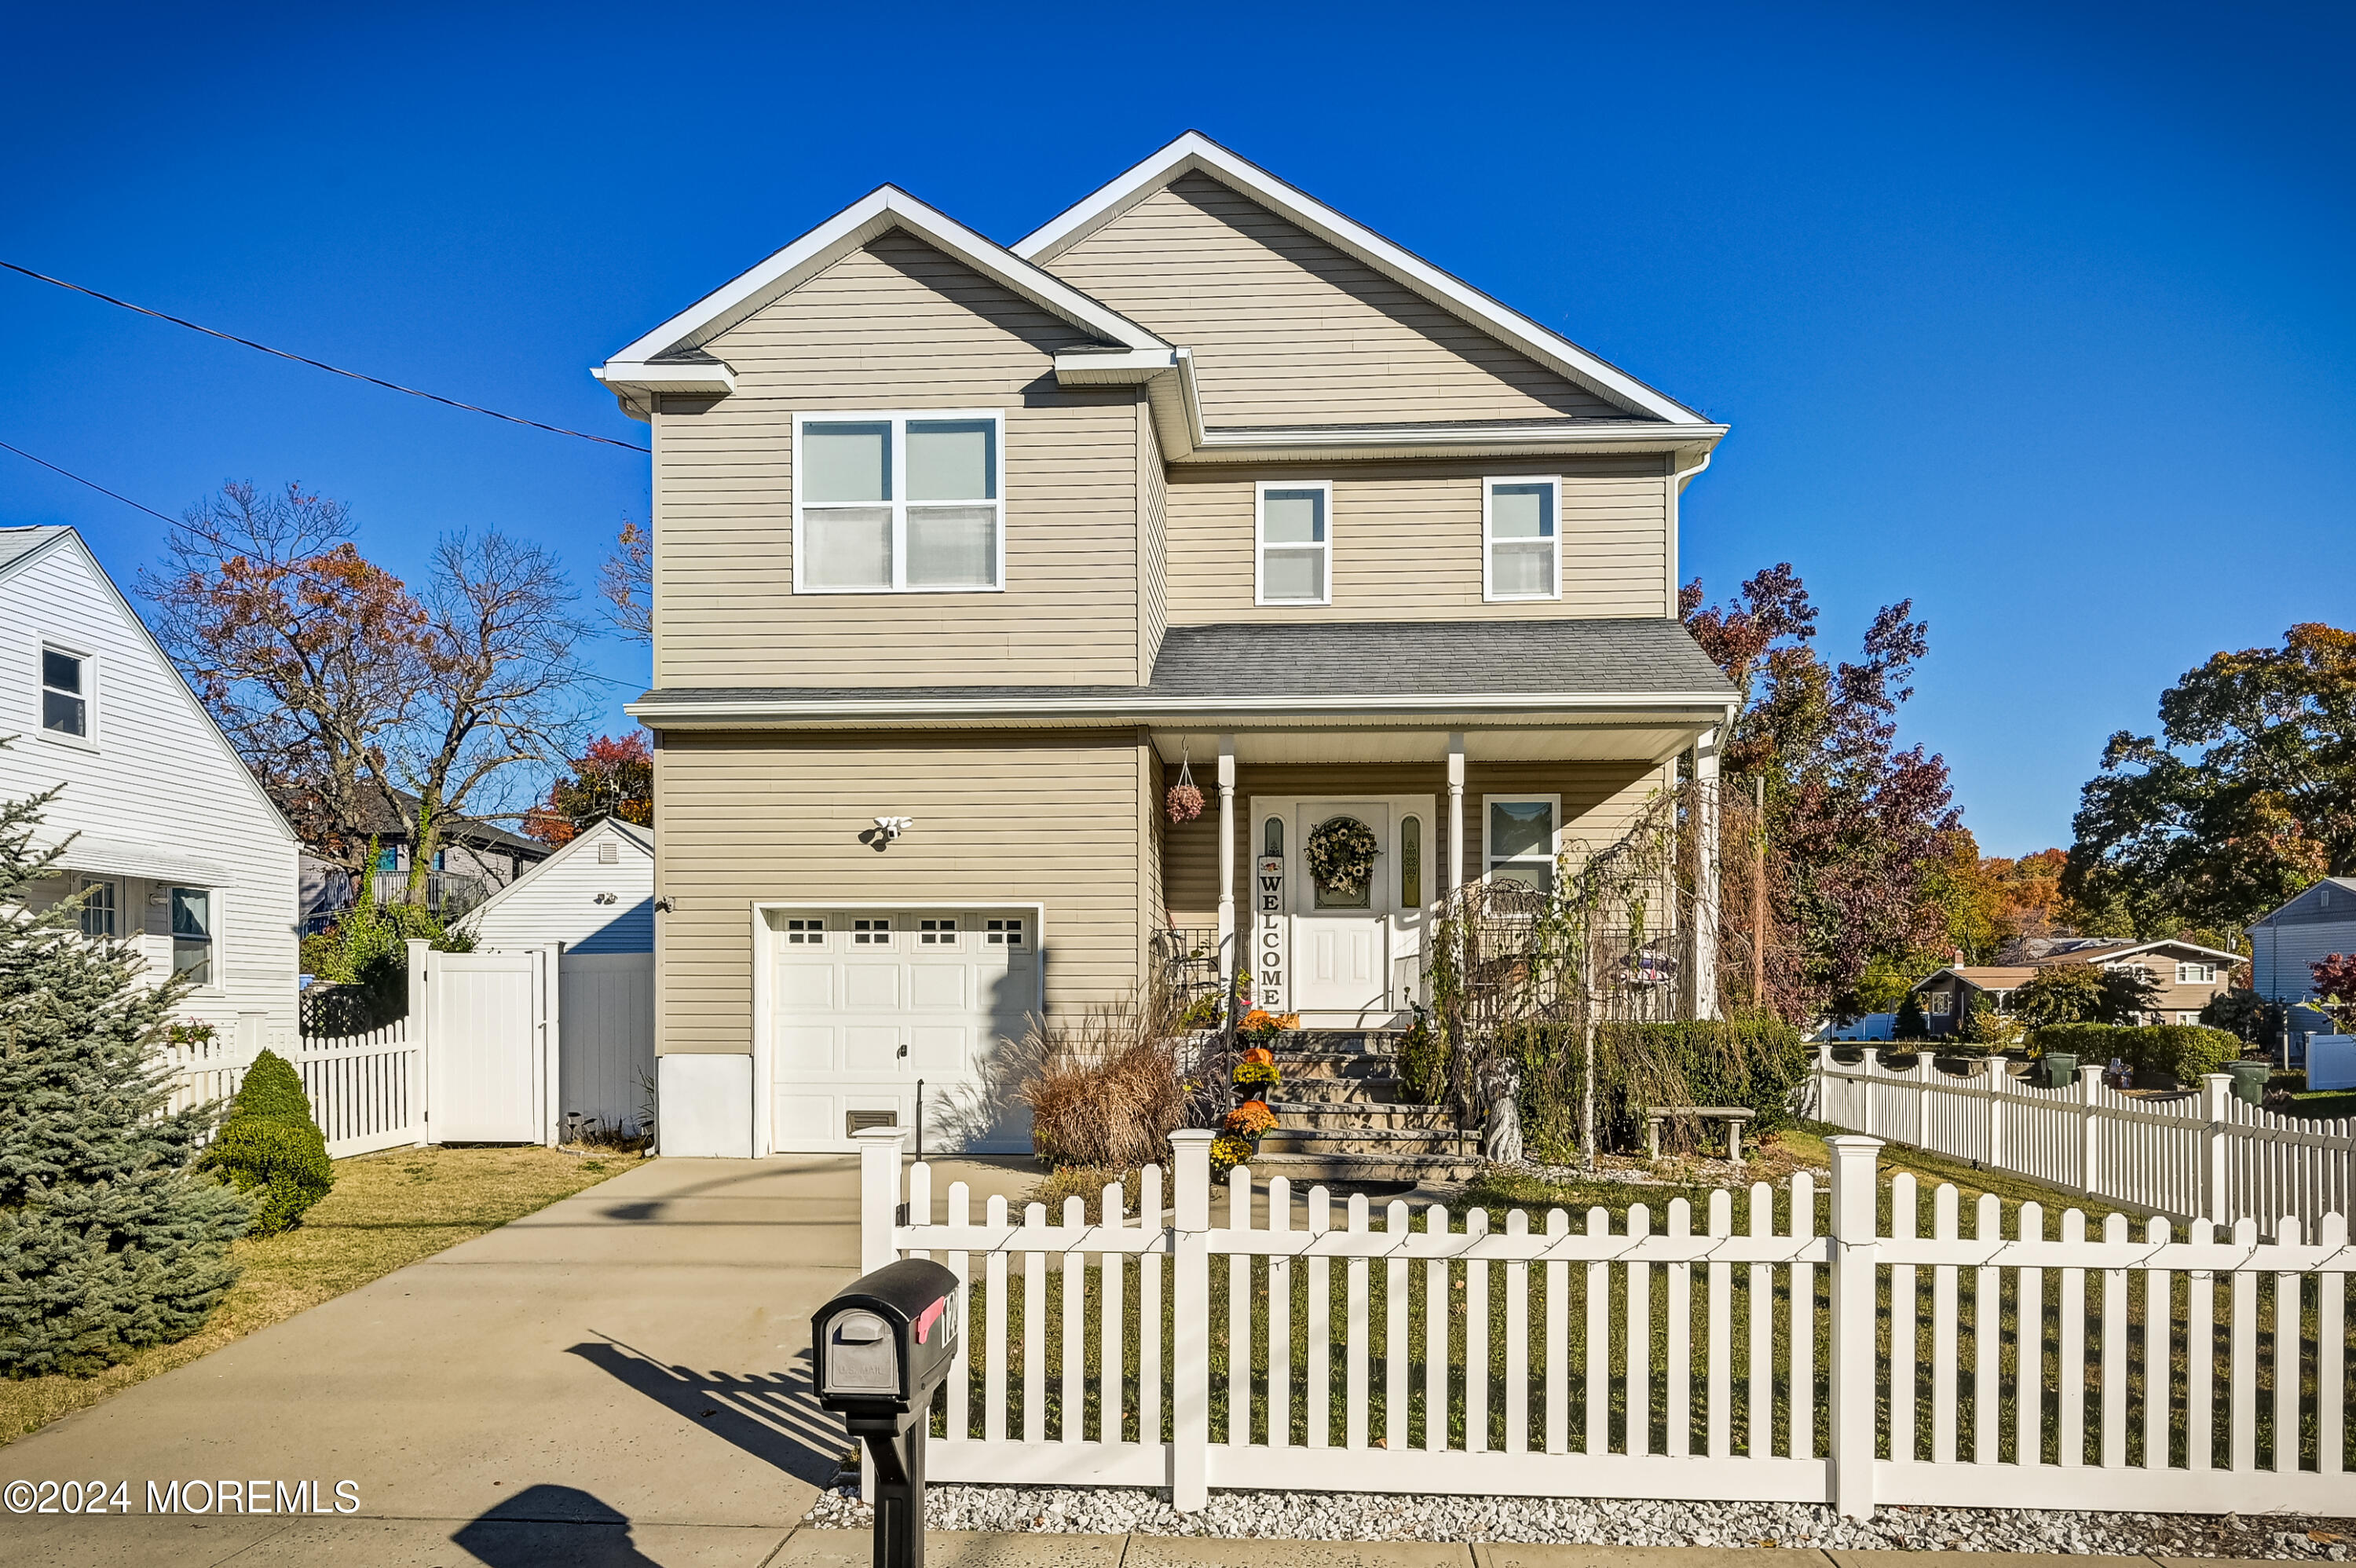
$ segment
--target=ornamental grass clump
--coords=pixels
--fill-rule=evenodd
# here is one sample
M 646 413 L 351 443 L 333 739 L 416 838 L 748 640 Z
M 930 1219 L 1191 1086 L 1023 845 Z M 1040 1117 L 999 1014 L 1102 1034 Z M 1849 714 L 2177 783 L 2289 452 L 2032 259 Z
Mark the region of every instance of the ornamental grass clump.
M 245 1195 L 252 1209 L 252 1235 L 273 1235 L 299 1224 L 305 1212 L 328 1192 L 336 1181 L 333 1168 L 297 1072 L 283 1057 L 264 1049 L 248 1069 L 241 1090 L 201 1163 Z
M 1032 1113 L 1033 1147 L 1040 1160 L 1051 1168 L 1082 1167 L 1128 1170 L 1167 1160 L 1169 1132 L 1186 1125 L 1186 1097 L 1166 1008 L 1126 1003 L 1091 1008 L 1074 1024 L 1035 1025 L 1022 1049 L 1037 1066 L 1014 1097 Z

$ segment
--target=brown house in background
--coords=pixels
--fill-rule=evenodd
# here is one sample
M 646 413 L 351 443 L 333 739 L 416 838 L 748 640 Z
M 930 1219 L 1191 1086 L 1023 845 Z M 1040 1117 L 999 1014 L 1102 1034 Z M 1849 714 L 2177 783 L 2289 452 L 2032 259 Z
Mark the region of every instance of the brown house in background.
M 1968 1016 L 1976 996 L 1987 996 L 2000 1014 L 2011 1011 L 2011 996 L 2042 968 L 2062 964 L 2093 964 L 2106 968 L 2130 966 L 2144 969 L 2159 987 L 2160 1006 L 2138 1021 L 2146 1023 L 2197 1023 L 2201 1008 L 2227 988 L 2233 968 L 2246 960 L 2233 954 L 2179 940 L 2140 942 L 2124 938 L 2033 939 L 2001 955 L 2015 962 L 1986 966 L 1953 965 L 1940 970 L 1912 987 L 1933 1038 L 1954 1034 Z

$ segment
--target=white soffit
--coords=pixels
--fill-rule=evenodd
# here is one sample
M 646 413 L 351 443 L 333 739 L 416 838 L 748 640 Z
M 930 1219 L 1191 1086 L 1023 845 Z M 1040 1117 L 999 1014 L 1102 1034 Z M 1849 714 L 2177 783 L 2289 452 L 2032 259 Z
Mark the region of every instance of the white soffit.
M 655 387 L 667 380 L 688 379 L 716 392 L 725 391 L 731 379 L 718 361 L 652 363 L 695 350 L 849 254 L 894 229 L 906 231 L 1091 336 L 1133 351 L 1169 351 L 1171 346 L 1134 322 L 903 191 L 888 185 L 879 187 L 621 350 L 592 373 L 609 386 Z
M 1703 416 L 1304 193 L 1194 130 L 1188 132 L 1013 245 L 1014 254 L 1043 266 L 1189 171 L 1205 173 L 1417 293 L 1473 326 L 1633 413 L 1680 425 L 1707 424 Z

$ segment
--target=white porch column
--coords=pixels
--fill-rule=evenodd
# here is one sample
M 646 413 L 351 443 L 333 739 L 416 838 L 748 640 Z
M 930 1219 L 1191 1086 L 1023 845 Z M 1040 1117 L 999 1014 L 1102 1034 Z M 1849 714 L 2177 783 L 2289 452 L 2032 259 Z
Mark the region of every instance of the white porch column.
M 1448 737 L 1447 773 L 1450 821 L 1450 848 L 1448 868 L 1448 885 L 1451 891 L 1462 889 L 1466 880 L 1466 828 L 1464 812 L 1465 776 L 1465 744 L 1463 732 L 1451 732 Z
M 1236 831 L 1234 814 L 1236 774 L 1235 739 L 1232 734 L 1220 735 L 1216 774 L 1219 806 L 1218 853 L 1218 966 L 1227 995 L 1231 995 L 1237 958 L 1235 890 Z
M 1720 731 L 1714 729 L 1698 740 L 1695 755 L 1696 808 L 1698 843 L 1693 941 L 1694 1009 L 1697 1019 L 1713 1019 L 1720 1016 L 1717 981 L 1718 944 L 1720 893 L 1719 779 Z

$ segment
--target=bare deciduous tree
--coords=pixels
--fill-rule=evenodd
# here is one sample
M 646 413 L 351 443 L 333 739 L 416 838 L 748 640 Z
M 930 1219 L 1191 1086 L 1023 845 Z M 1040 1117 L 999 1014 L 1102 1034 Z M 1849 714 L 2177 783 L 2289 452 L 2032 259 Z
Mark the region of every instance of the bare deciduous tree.
M 650 531 L 626 517 L 612 552 L 599 569 L 599 592 L 608 604 L 608 618 L 628 640 L 650 644 L 652 552 Z

